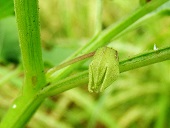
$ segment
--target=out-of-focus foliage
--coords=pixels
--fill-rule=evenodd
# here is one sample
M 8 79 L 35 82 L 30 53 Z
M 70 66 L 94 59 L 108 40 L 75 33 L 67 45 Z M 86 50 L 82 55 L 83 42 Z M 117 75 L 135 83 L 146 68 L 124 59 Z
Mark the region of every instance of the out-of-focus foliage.
M 1 20 L 0 21 L 0 62 L 2 63 L 10 61 L 11 62 L 18 63 L 20 55 L 19 43 L 18 38 L 18 33 L 16 23 L 14 15 L 13 17 L 8 17 Z
M 110 87 L 103 93 L 97 94 L 89 93 L 87 90 L 87 86 L 73 89 L 56 96 L 46 99 L 29 123 L 27 127 L 34 128 L 40 128 L 44 127 L 53 128 L 87 128 L 118 128 L 119 125 L 122 128 L 165 128 L 170 127 L 170 121 L 169 117 L 170 113 L 170 103 L 169 99 L 170 89 L 170 61 L 166 61 L 131 71 L 126 72 L 121 74 L 119 79 L 112 84 L 114 85 Z M 94 34 L 94 13 L 93 9 L 96 1 L 90 0 L 84 0 L 83 2 L 79 0 L 47 0 L 49 1 L 40 0 L 41 37 L 42 38 L 43 54 L 46 69 L 48 65 L 53 66 L 58 64 L 73 52 L 88 41 Z M 147 51 L 152 50 L 156 43 L 157 48 L 169 46 L 170 44 L 170 23 L 169 12 L 167 11 L 143 22 L 138 26 L 132 30 L 127 32 L 122 36 L 113 41 L 108 45 L 119 51 L 119 60 Z M 15 68 L 13 63 L 9 63 L 8 65 L 0 64 L 0 120 L 15 97 L 22 86 L 23 77 L 23 72 L 20 68 Z M 9 56 L 19 59 L 20 55 L 18 51 L 18 43 L 16 25 L 14 21 L 14 17 L 8 17 L 0 20 L 0 58 L 7 62 Z M 103 14 L 102 12 L 103 29 L 116 22 L 123 19 L 140 7 L 138 0 L 131 1 L 129 0 L 103 0 Z M 86 64 L 84 68 L 87 68 Z
M 13 0 L 0 0 L 0 19 L 3 18 L 7 17 L 8 16 L 14 15 L 14 5 Z

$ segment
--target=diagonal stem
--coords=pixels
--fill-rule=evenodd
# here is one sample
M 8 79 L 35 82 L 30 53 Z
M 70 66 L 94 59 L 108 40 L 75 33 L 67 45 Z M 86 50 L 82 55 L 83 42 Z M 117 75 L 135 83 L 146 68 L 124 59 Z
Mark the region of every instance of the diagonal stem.
M 170 47 L 165 47 L 167 48 L 158 49 L 160 50 L 155 50 L 138 55 L 131 58 L 129 58 L 119 62 L 119 68 L 121 73 L 124 72 L 138 68 L 149 65 L 160 62 L 167 60 L 170 60 Z M 68 77 L 63 80 L 60 80 L 60 81 L 56 83 L 52 83 L 52 84 L 46 87 L 42 90 L 40 91 L 39 95 L 43 95 L 48 96 L 55 95 L 57 94 L 73 88 L 79 86 L 86 85 L 88 82 L 88 71 L 84 71 L 84 72 L 79 73 L 75 75 Z

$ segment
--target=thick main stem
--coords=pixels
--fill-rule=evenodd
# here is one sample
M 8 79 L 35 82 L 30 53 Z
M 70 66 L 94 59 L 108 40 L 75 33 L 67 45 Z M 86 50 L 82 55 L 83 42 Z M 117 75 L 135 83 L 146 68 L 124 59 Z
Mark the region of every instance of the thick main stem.
M 39 13 L 38 0 L 14 0 L 16 17 L 18 25 L 19 37 L 21 52 L 22 56 L 22 60 L 24 68 L 24 74 L 25 76 L 23 89 L 20 95 L 14 102 L 3 119 L 0 125 L 0 128 L 19 128 L 24 127 L 25 123 L 26 124 L 43 101 L 44 97 L 38 96 L 37 97 L 37 92 L 46 84 L 44 71 L 43 66 L 41 47 L 40 38 L 40 32 Z
M 22 56 L 22 60 L 24 68 L 25 78 L 24 92 L 25 91 L 31 90 L 34 88 L 35 90 L 39 90 L 44 85 L 45 81 L 45 76 L 43 70 L 44 70 L 42 58 L 41 44 L 40 41 L 40 32 L 39 13 L 38 0 L 16 0 L 14 1 L 15 7 L 16 16 L 18 27 L 19 37 L 20 45 Z

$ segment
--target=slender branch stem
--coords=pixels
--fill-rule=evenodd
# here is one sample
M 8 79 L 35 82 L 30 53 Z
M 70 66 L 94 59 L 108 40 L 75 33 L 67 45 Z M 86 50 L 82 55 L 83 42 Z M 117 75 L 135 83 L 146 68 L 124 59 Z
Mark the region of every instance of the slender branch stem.
M 156 1 L 152 1 L 149 3 L 143 6 L 136 11 L 126 19 L 122 20 L 124 21 L 119 22 L 116 24 L 114 24 L 106 29 L 100 33 L 96 35 L 84 46 L 77 51 L 71 56 L 66 60 L 70 60 L 74 58 L 83 54 L 89 53 L 90 52 L 96 50 L 96 48 L 98 48 L 108 44 L 110 41 L 110 40 L 115 38 L 118 36 L 119 36 L 125 31 L 133 26 L 134 22 L 135 23 L 142 18 L 156 9 L 162 5 L 169 0 L 158 0 Z M 81 65 L 84 62 L 79 62 L 81 63 L 74 64 L 67 67 L 57 72 L 57 73 L 55 72 L 48 77 L 47 76 L 48 81 L 55 81 L 63 78 L 67 76 L 68 76 L 69 73 Z
M 97 5 L 96 10 L 96 15 L 95 20 L 96 18 L 95 22 L 96 28 L 95 30 L 96 30 L 95 33 L 95 34 L 99 34 L 101 32 L 102 28 L 102 8 L 103 0 L 97 0 L 96 3 L 96 7 Z
M 19 35 L 22 57 L 25 74 L 25 79 L 24 84 L 23 91 L 20 96 L 16 99 L 5 116 L 0 125 L 1 128 L 19 128 L 24 126 L 29 120 L 40 105 L 46 96 L 57 94 L 77 86 L 87 84 L 88 80 L 88 71 L 83 72 L 59 81 L 48 86 L 44 87 L 46 82 L 45 81 L 45 76 L 43 70 L 43 66 L 41 50 L 40 37 L 39 19 L 38 0 L 14 0 L 17 19 L 18 25 Z M 137 21 L 149 13 L 153 11 L 163 4 L 169 0 L 156 0 L 158 1 L 153 1 L 139 9 L 133 14 L 123 21 L 110 27 L 103 31 L 99 34 L 95 35 L 93 39 L 86 44 L 85 46 L 80 49 L 73 55 L 68 60 L 75 58 L 77 56 L 96 50 L 96 48 L 101 47 L 109 43 L 109 41 L 119 35 L 131 26 Z M 120 72 L 123 72 L 154 63 L 163 61 L 169 59 L 170 53 L 170 48 L 164 48 L 166 49 L 161 49 L 157 51 L 154 51 L 125 60 L 120 62 Z M 68 75 L 71 71 L 80 66 L 83 62 L 74 64 L 65 68 L 56 75 L 55 76 L 55 71 L 50 75 L 48 79 L 55 80 L 60 79 Z
M 166 47 L 168 48 L 158 49 L 160 50 L 155 50 L 142 54 L 136 56 L 119 62 L 119 65 L 120 73 L 134 69 L 145 66 L 156 63 L 161 62 L 166 60 L 170 60 L 170 47 Z M 52 84 L 46 87 L 42 90 L 40 91 L 39 95 L 43 95 L 48 96 L 55 95 L 57 94 L 65 91 L 78 86 L 86 85 L 88 82 L 88 71 L 84 71 L 84 72 L 76 74 L 77 75 L 71 76 L 69 77 L 56 83 L 52 83 Z
M 88 58 L 93 56 L 95 53 L 96 52 L 93 52 L 86 54 L 75 58 L 71 60 L 61 64 L 47 71 L 46 76 L 48 76 L 57 71 L 63 68 L 72 64 L 80 61 Z
M 134 57 L 124 60 L 119 63 L 120 67 L 120 71 L 123 72 L 127 71 L 141 67 L 156 63 L 161 62 L 167 60 L 169 60 L 170 58 L 170 47 L 166 47 L 168 48 L 158 49 L 160 50 L 154 50 L 149 52 L 143 53 Z

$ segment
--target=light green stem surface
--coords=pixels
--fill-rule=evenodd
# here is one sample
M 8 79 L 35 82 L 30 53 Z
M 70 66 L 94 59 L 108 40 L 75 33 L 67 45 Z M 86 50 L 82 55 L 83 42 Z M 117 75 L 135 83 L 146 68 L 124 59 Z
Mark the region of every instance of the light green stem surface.
M 25 125 L 29 120 L 40 105 L 44 99 L 44 97 L 39 96 L 38 98 L 37 96 L 37 92 L 46 84 L 45 79 L 44 69 L 43 65 L 41 48 L 40 37 L 40 30 L 39 15 L 38 0 L 14 0 L 16 16 L 18 27 L 20 46 L 22 55 L 22 59 L 24 70 L 25 79 L 24 80 L 24 85 L 20 93 L 18 98 L 15 100 L 0 124 L 0 128 L 21 128 L 25 126 Z
M 67 76 L 69 73 L 82 64 L 82 62 L 71 65 L 58 72 L 54 72 L 53 74 L 47 74 L 47 78 L 50 85 L 46 87 L 44 87 L 46 83 L 43 68 L 40 40 L 39 19 L 38 0 L 14 0 L 15 6 L 15 10 L 17 18 L 22 58 L 25 74 L 25 78 L 24 83 L 23 90 L 20 95 L 13 103 L 9 110 L 1 122 L 0 128 L 19 128 L 24 127 L 29 120 L 45 98 L 45 97 L 57 94 L 78 86 L 84 85 L 88 83 L 88 71 L 83 72 L 74 76 L 69 77 L 63 80 L 53 83 L 53 81 L 58 80 L 62 78 Z M 149 3 L 139 9 L 133 14 L 123 21 L 108 28 L 97 35 L 89 42 L 68 59 L 72 59 L 80 55 L 88 53 L 95 50 L 99 47 L 101 47 L 109 43 L 110 40 L 113 39 L 122 33 L 131 26 L 137 21 L 143 17 L 156 9 L 163 4 L 169 0 L 158 0 Z M 158 50 L 143 54 L 120 62 L 120 72 L 124 72 L 130 70 L 140 67 L 170 59 L 170 47 Z
M 145 53 L 141 54 L 136 56 L 119 62 L 119 67 L 120 73 L 134 69 L 145 66 L 156 63 L 161 62 L 166 60 L 170 60 L 170 47 L 166 47 L 168 48 L 158 49 L 160 50 L 155 50 Z M 48 96 L 55 95 L 59 93 L 63 92 L 72 88 L 83 85 L 87 85 L 88 81 L 88 71 L 84 71 L 84 72 L 71 76 L 65 79 L 53 84 L 46 87 L 42 90 L 40 91 L 39 95 L 43 95 Z
M 97 35 L 96 35 L 84 46 L 77 51 L 71 56 L 66 60 L 70 60 L 76 57 L 77 56 L 91 52 L 97 49 L 98 48 L 108 44 L 110 41 L 110 40 L 115 38 L 120 35 L 129 28 L 135 23 L 142 18 L 148 14 L 155 10 L 169 0 L 158 0 L 156 1 L 152 1 L 147 4 L 143 6 L 137 10 L 127 18 L 116 24 L 114 24 L 111 26 L 107 28 Z M 47 81 L 55 81 L 63 78 L 67 76 L 68 76 L 69 73 L 84 63 L 84 61 L 79 63 L 71 65 L 63 69 L 56 73 L 51 74 L 47 74 Z

